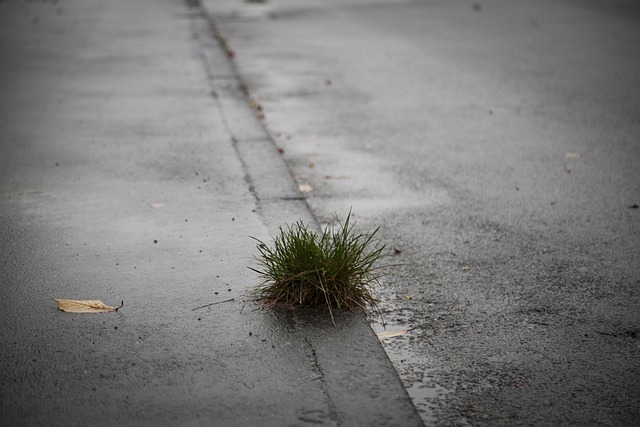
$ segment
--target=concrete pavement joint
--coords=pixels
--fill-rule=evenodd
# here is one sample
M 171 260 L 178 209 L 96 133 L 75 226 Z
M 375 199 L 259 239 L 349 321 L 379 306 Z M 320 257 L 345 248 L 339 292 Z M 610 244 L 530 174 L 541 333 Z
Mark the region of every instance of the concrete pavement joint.
M 231 135 L 231 142 L 237 157 L 241 163 L 244 174 L 244 180 L 248 187 L 249 192 L 251 193 L 255 200 L 257 210 L 260 209 L 260 199 L 257 194 L 255 190 L 255 186 L 252 179 L 250 174 L 248 171 L 248 167 L 246 163 L 240 154 L 237 145 L 237 139 Z M 226 127 L 226 119 L 224 119 L 225 125 Z M 224 117 L 221 107 L 222 116 Z
M 213 89 L 216 93 L 215 100 L 223 118 L 225 127 L 230 134 L 233 147 L 245 173 L 245 180 L 256 203 L 256 211 L 266 220 L 268 213 L 264 208 L 261 195 L 264 191 L 258 192 L 250 171 L 251 161 L 246 159 L 255 159 L 255 155 L 243 150 L 251 149 L 255 145 L 260 144 L 263 151 L 267 145 L 272 153 L 276 152 L 274 142 L 265 130 L 263 137 L 245 137 L 240 141 L 235 135 L 227 117 L 226 110 L 221 101 L 220 88 L 213 84 Z M 308 349 L 308 354 L 313 370 L 317 373 L 321 391 L 325 399 L 326 412 L 301 415 L 299 419 L 306 422 L 316 423 L 320 422 L 324 423 L 324 417 L 326 416 L 337 425 L 341 424 L 338 419 L 336 405 L 332 400 L 328 389 L 323 370 L 318 361 L 316 351 L 308 338 L 304 336 L 303 340 Z M 305 198 L 290 185 L 271 187 L 279 192 L 284 187 L 287 194 L 280 196 L 267 195 L 265 200 L 292 202 L 302 202 L 309 213 Z M 201 52 L 201 57 L 205 65 L 210 81 L 220 80 L 220 76 L 216 76 L 213 72 L 213 68 L 208 60 L 209 56 L 205 52 Z M 224 80 L 237 82 L 239 90 L 242 90 L 244 96 L 248 101 L 248 93 L 237 75 L 224 75 Z M 276 174 L 281 176 L 291 183 L 294 183 L 291 174 L 284 162 L 280 162 L 287 170 L 285 174 Z M 259 156 L 259 160 L 253 166 L 265 165 L 264 156 Z M 273 176 L 273 162 L 268 162 L 269 175 Z M 209 22 L 212 33 L 217 34 L 212 22 Z M 311 416 L 320 416 L 320 420 Z M 250 110 L 247 102 L 246 109 Z M 222 45 L 216 48 L 222 49 Z M 201 41 L 203 36 L 198 37 Z M 210 49 L 216 47 L 208 46 Z M 204 45 L 200 48 L 204 50 Z M 274 157 L 264 153 L 269 157 Z
M 225 128 L 231 136 L 233 147 L 245 173 L 245 180 L 255 201 L 256 209 L 270 233 L 275 234 L 281 224 L 275 222 L 285 211 L 291 214 L 282 222 L 291 223 L 301 219 L 306 223 L 319 225 L 307 204 L 306 199 L 300 194 L 290 169 L 276 148 L 274 140 L 249 106 L 249 94 L 238 73 L 231 59 L 224 55 L 228 48 L 224 45 L 224 39 L 216 29 L 215 24 L 203 9 L 199 17 L 192 20 L 193 37 L 199 41 L 199 55 L 203 62 L 211 86 L 213 97 L 222 117 Z M 287 209 L 277 208 L 283 202 L 287 204 Z M 222 69 L 221 74 L 213 71 Z M 213 44 L 211 38 L 218 42 Z M 227 57 L 223 62 L 220 58 Z
M 241 164 L 244 175 L 244 182 L 248 185 L 248 189 L 254 199 L 257 213 L 261 211 L 260 199 L 256 193 L 252 178 L 247 165 L 240 153 L 238 149 L 238 141 L 233 132 L 229 124 L 227 116 L 220 100 L 220 91 L 216 88 L 212 86 L 212 93 L 215 93 L 214 99 L 217 107 L 220 112 L 224 126 L 231 137 L 231 142 L 236 155 Z M 205 46 L 201 42 L 199 46 L 200 50 L 199 55 L 201 59 L 207 75 L 210 81 L 217 80 L 220 76 L 215 74 L 210 59 L 206 52 L 212 48 L 216 48 L 216 46 Z M 204 13 L 197 16 L 194 15 L 194 19 L 192 23 L 193 32 L 199 36 L 195 37 L 199 40 L 204 40 L 207 34 L 203 34 L 201 23 L 205 17 Z M 225 74 L 225 79 L 231 80 L 237 82 L 237 76 L 232 74 Z M 190 2 L 189 6 L 194 6 Z
M 324 372 L 318 360 L 317 353 L 311 341 L 306 337 L 304 337 L 304 341 L 309 350 L 309 357 L 311 361 L 313 370 L 318 374 L 321 390 L 325 398 L 325 403 L 328 409 L 328 415 L 330 420 L 334 421 L 337 425 L 341 425 L 337 412 L 336 406 L 332 399 L 328 390 Z

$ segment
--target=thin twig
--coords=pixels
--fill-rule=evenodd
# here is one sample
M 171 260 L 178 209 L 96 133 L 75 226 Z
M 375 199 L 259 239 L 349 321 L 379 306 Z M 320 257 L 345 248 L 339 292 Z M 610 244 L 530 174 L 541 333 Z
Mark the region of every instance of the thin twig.
M 191 310 L 193 311 L 215 305 L 222 303 L 234 301 L 235 299 L 236 298 L 231 298 L 229 299 L 228 299 L 211 303 L 201 306 L 197 307 Z

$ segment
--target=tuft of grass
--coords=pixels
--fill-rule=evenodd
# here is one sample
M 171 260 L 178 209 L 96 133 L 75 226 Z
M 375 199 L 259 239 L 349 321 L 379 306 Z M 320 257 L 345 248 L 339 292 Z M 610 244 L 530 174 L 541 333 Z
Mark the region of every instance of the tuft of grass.
M 274 239 L 272 248 L 255 238 L 260 255 L 256 258 L 259 264 L 259 268 L 248 267 L 259 274 L 263 280 L 255 290 L 259 298 L 270 304 L 283 304 L 296 307 L 312 307 L 327 306 L 333 321 L 333 310 L 352 310 L 361 309 L 368 313 L 367 309 L 372 308 L 377 311 L 377 301 L 373 287 L 382 275 L 382 266 L 376 265 L 383 256 L 385 246 L 375 237 L 378 229 L 371 233 L 358 233 L 354 231 L 350 211 L 345 221 L 320 232 L 313 231 L 300 221 L 291 226 L 281 227 L 279 233 Z

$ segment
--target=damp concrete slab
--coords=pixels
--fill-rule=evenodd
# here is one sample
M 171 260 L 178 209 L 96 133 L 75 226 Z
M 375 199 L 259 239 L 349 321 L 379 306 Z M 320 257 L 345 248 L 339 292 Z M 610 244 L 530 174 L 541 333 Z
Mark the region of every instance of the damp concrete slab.
M 335 328 L 326 313 L 267 310 L 247 296 L 259 278 L 250 270 L 256 250 L 251 236 L 268 241 L 281 224 L 314 220 L 275 144 L 269 139 L 201 10 L 191 2 L 69 0 L 62 2 L 0 2 L 0 41 L 2 98 L 0 108 L 0 296 L 4 305 L 0 315 L 0 418 L 8 425 L 221 425 L 421 425 L 421 421 L 386 354 L 363 315 L 347 313 L 337 316 Z M 110 305 L 125 304 L 117 313 L 75 314 L 59 312 L 53 299 L 99 299 Z

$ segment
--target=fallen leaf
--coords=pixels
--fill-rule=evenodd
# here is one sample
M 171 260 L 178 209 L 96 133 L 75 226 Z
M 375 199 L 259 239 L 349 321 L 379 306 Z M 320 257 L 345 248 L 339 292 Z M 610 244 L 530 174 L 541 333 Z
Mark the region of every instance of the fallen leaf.
M 383 340 L 403 335 L 410 331 L 410 329 L 406 329 L 404 330 L 388 331 L 377 333 L 377 335 L 380 340 Z
M 580 153 L 576 152 L 567 152 L 565 155 L 566 158 L 580 158 L 583 156 Z
M 261 111 L 262 109 L 262 108 L 260 104 L 257 100 L 253 99 L 251 99 L 250 98 L 249 103 L 250 108 L 257 109 L 255 110 Z
M 307 184 L 300 184 L 299 187 L 300 192 L 305 193 L 311 192 L 313 189 L 311 185 Z
M 58 304 L 59 309 L 66 312 L 83 313 L 94 313 L 117 312 L 124 304 L 123 300 L 120 307 L 114 307 L 105 305 L 101 300 L 78 300 L 56 299 L 55 300 Z

